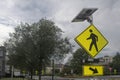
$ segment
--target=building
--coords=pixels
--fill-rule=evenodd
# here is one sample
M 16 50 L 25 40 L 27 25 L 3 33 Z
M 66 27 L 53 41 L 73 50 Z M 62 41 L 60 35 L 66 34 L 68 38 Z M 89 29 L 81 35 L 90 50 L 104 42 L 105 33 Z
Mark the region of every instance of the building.
M 113 57 L 111 56 L 104 56 L 103 58 L 105 63 L 108 64 L 112 62 L 113 61 Z
M 99 59 L 99 63 L 97 64 L 106 65 L 107 65 L 113 61 L 113 56 L 106 56 L 98 58 Z
M 5 76 L 5 60 L 6 52 L 6 48 L 4 46 L 0 46 L 0 77 Z
M 82 61 L 88 64 L 100 65 L 104 65 L 105 66 L 109 65 L 109 62 L 110 64 L 113 60 L 113 56 L 106 56 L 97 58 L 92 59 L 94 58 L 89 58 L 88 60 Z
M 62 70 L 64 66 L 64 64 L 54 64 L 54 69 L 55 73 L 59 73 L 63 71 Z M 46 66 L 46 73 L 48 74 L 52 74 L 52 71 L 53 67 L 52 66 L 48 66 L 47 68 Z

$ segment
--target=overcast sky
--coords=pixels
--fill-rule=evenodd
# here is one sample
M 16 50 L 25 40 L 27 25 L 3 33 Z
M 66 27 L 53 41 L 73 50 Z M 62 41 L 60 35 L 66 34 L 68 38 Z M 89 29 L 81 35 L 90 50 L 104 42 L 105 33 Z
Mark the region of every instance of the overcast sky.
M 31 23 L 39 21 L 42 18 L 46 18 L 51 20 L 55 22 L 57 26 L 61 28 L 64 32 L 64 36 L 66 36 L 71 39 L 70 40 L 73 45 L 75 45 L 75 48 L 79 48 L 78 44 L 74 41 L 74 38 L 83 31 L 89 26 L 89 23 L 87 21 L 83 22 L 71 23 L 71 20 L 84 8 L 98 8 L 98 9 L 93 15 L 93 23 L 109 42 L 109 43 L 97 56 L 109 55 L 113 55 L 120 50 L 120 4 L 120 0 L 0 0 L 0 44 L 3 45 L 3 42 L 9 37 L 8 33 L 14 31 L 14 27 L 20 23 L 20 22 L 24 22 Z

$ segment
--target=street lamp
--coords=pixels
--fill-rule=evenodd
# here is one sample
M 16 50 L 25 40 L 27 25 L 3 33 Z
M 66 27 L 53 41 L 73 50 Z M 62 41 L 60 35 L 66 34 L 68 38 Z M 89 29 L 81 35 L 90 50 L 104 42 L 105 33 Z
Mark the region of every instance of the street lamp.
M 99 8 L 85 8 L 81 11 L 80 12 L 72 21 L 73 22 L 82 22 L 86 20 L 91 24 L 93 23 L 93 19 L 92 14 Z

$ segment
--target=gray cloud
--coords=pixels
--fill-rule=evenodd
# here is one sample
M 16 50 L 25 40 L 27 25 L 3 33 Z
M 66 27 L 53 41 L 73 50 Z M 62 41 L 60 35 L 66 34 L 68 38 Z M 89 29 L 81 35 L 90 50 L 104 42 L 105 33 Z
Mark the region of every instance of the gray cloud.
M 17 21 L 16 21 L 9 17 L 6 17 L 0 16 L 0 24 L 5 25 L 9 27 L 12 26 L 10 27 L 14 27 L 18 25 Z

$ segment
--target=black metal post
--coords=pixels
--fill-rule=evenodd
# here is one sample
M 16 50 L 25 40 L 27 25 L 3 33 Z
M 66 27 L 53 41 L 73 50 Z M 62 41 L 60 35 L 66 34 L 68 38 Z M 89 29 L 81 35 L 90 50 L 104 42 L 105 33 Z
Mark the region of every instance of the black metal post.
M 52 80 L 54 80 L 54 60 L 52 60 Z

